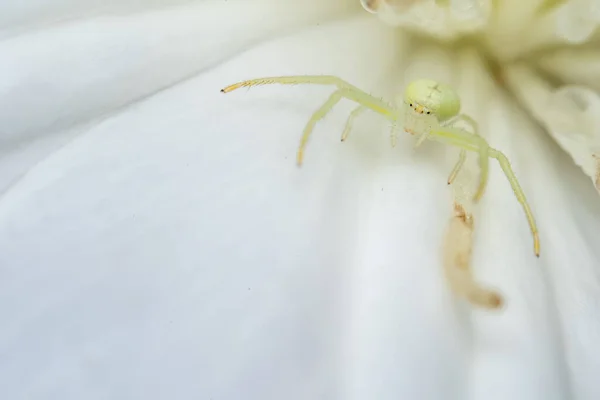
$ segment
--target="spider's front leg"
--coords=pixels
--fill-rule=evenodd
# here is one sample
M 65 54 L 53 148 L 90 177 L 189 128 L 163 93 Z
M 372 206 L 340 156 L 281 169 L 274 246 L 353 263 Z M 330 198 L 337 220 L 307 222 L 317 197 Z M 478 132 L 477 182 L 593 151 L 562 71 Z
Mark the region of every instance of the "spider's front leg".
M 249 87 L 273 84 L 296 85 L 300 84 L 323 85 L 328 85 L 337 87 L 337 89 L 319 109 L 313 113 L 304 130 L 301 140 L 297 155 L 297 161 L 298 165 L 302 164 L 305 147 L 316 123 L 327 115 L 330 110 L 344 97 L 359 104 L 349 117 L 341 140 L 344 141 L 348 135 L 354 119 L 365 110 L 369 109 L 378 113 L 393 122 L 399 120 L 400 111 L 384 101 L 365 92 L 359 89 L 355 86 L 335 76 L 327 75 L 297 75 L 292 76 L 265 77 L 243 81 L 227 86 L 220 91 L 223 93 L 228 93 L 234 90 L 244 87 Z

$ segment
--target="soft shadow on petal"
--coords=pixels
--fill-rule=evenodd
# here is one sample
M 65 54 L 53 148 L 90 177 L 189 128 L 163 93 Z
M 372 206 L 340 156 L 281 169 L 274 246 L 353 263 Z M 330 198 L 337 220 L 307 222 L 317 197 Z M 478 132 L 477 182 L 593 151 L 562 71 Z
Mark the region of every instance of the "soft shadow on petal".
M 536 146 L 534 156 L 547 159 L 545 170 L 549 171 L 554 182 L 540 189 L 545 192 L 543 205 L 546 209 L 546 239 L 550 246 L 547 251 L 548 256 L 544 261 L 553 291 L 562 331 L 565 358 L 570 379 L 571 391 L 571 398 L 590 400 L 600 398 L 600 387 L 595 377 L 600 369 L 600 351 L 593 343 L 600 341 L 600 318 L 596 311 L 600 305 L 600 212 L 600 202 L 592 184 L 571 161 L 570 157 L 549 141 L 544 145 Z
M 468 321 L 472 331 L 469 336 L 472 340 L 467 349 L 471 357 L 465 363 L 468 392 L 472 399 L 488 399 L 490 393 L 498 393 L 498 398 L 526 399 L 559 398 L 564 391 L 564 380 L 561 368 L 561 345 L 553 338 L 548 338 L 547 332 L 558 326 L 552 302 L 551 291 L 539 266 L 540 262 L 533 253 L 532 240 L 524 214 L 497 162 L 490 159 L 490 176 L 486 194 L 473 211 L 475 220 L 472 266 L 477 282 L 484 286 L 498 290 L 505 298 L 505 307 L 497 311 L 489 311 L 463 306 L 457 308 L 457 316 Z M 529 183 L 531 164 L 524 164 L 519 157 L 522 144 L 521 139 L 515 139 L 515 132 L 532 129 L 515 118 L 515 111 L 490 75 L 485 62 L 476 53 L 465 51 L 456 56 L 454 85 L 459 91 L 466 113 L 476 117 L 482 134 L 492 146 L 506 152 L 540 223 L 540 217 L 534 191 L 538 188 Z M 459 174 L 460 179 L 466 180 L 470 176 L 473 190 L 480 174 L 475 154 L 468 154 L 474 165 Z M 537 371 L 542 376 L 554 376 L 554 384 L 541 387 L 536 379 L 531 379 L 531 371 Z M 449 173 L 458 156 L 456 149 L 449 149 L 444 173 Z M 531 299 L 528 290 L 523 290 L 524 285 L 535 290 L 538 296 Z M 543 242 L 543 251 L 549 244 Z
M 597 368 L 598 352 L 589 344 L 599 339 L 600 319 L 591 312 L 600 302 L 598 232 L 600 207 L 592 187 L 585 183 L 586 179 L 558 148 L 545 138 L 545 133 L 528 122 L 517 108 L 498 94 L 490 106 L 492 111 L 488 125 L 491 145 L 505 152 L 510 159 L 535 214 L 540 231 L 541 255 L 538 261 L 531 253 L 527 225 L 520 209 L 499 169 L 492 170 L 489 189 L 483 202 L 484 210 L 480 215 L 482 234 L 475 261 L 486 266 L 484 279 L 497 285 L 507 298 L 506 312 L 498 318 L 477 317 L 475 321 L 478 358 L 475 365 L 474 384 L 481 394 L 490 392 L 504 393 L 503 398 L 529 398 L 552 399 L 575 398 L 592 399 L 598 397 L 598 388 L 592 377 Z
M 514 15 L 523 9 L 522 4 L 516 5 L 512 4 L 505 21 L 508 25 L 499 25 L 491 31 L 487 39 L 495 54 L 502 59 L 519 59 L 528 58 L 533 54 L 535 58 L 545 51 L 569 46 L 580 45 L 593 39 L 596 31 L 597 21 L 588 18 L 589 14 L 579 5 L 575 4 L 576 0 L 572 0 L 554 8 L 536 11 L 529 21 L 523 21 L 523 26 L 516 23 Z M 538 0 L 526 2 L 526 6 L 533 5 L 539 7 Z M 505 3 L 511 3 L 511 0 Z
M 505 76 L 517 97 L 528 110 L 546 129 L 549 135 L 571 156 L 573 161 L 588 175 L 593 183 L 598 182 L 600 146 L 600 134 L 598 109 L 600 108 L 600 98 L 595 92 L 584 87 L 565 86 L 558 89 L 553 88 L 551 84 L 538 75 L 530 68 L 520 65 L 508 67 L 505 71 Z
M 106 13 L 132 12 L 141 10 L 201 1 L 203 0 L 78 0 L 54 0 L 50 2 L 43 0 L 25 0 L 16 2 L 5 2 L 1 5 L 0 20 L 0 38 L 11 36 L 30 29 L 38 29 L 54 23 L 59 23 L 71 19 L 81 18 Z
M 600 92 L 600 49 L 565 48 L 540 57 L 538 64 L 546 71 L 569 83 L 585 85 Z
M 360 191 L 361 207 L 358 215 L 359 227 L 352 265 L 353 276 L 350 324 L 346 336 L 348 351 L 347 369 L 348 373 L 347 392 L 344 398 L 353 399 L 441 398 L 454 399 L 465 398 L 465 358 L 463 352 L 469 337 L 462 324 L 464 317 L 456 311 L 442 271 L 441 254 L 442 241 L 452 208 L 451 196 L 446 183 L 447 173 L 442 164 L 446 151 L 444 147 L 428 142 L 417 150 L 413 150 L 414 138 L 403 134 L 398 137 L 398 147 L 379 152 Z M 415 52 L 401 58 L 402 68 L 396 69 L 394 77 L 395 89 L 400 90 L 415 76 L 426 76 L 451 82 L 453 75 L 452 54 L 439 48 L 415 43 Z M 383 139 L 386 146 L 389 141 L 386 134 Z
M 499 316 L 483 315 L 477 311 L 474 315 L 474 350 L 476 355 L 472 368 L 472 386 L 477 398 L 483 398 L 491 391 L 498 394 L 498 398 L 531 399 L 563 399 L 568 390 L 568 379 L 563 367 L 564 355 L 561 340 L 557 333 L 559 324 L 550 283 L 543 270 L 552 258 L 552 249 L 559 244 L 552 241 L 548 231 L 553 229 L 552 213 L 545 205 L 545 187 L 557 184 L 541 169 L 552 165 L 535 154 L 535 146 L 543 146 L 543 136 L 538 135 L 526 119 L 501 91 L 492 92 L 488 122 L 481 127 L 489 133 L 488 140 L 492 146 L 502 151 L 509 159 L 530 204 L 540 230 L 541 254 L 539 259 L 533 254 L 532 239 L 524 213 L 498 163 L 492 161 L 488 188 L 482 201 L 478 227 L 479 235 L 473 260 L 480 272 L 482 281 L 497 288 L 505 297 L 505 306 Z
M 535 147 L 534 157 L 547 160 L 544 167 L 553 182 L 546 185 L 536 184 L 540 193 L 545 193 L 540 204 L 540 222 L 547 242 L 546 249 L 547 256 L 543 260 L 542 268 L 546 270 L 552 289 L 561 327 L 565 358 L 570 379 L 571 394 L 570 398 L 595 399 L 600 396 L 600 389 L 595 378 L 600 367 L 600 352 L 594 344 L 600 339 L 600 319 L 596 311 L 600 303 L 600 231 L 600 203 L 593 187 L 586 178 L 570 161 L 568 156 L 550 142 L 540 141 L 540 145 Z M 541 131 L 536 138 L 542 135 Z
M 2 70 L 0 77 L 0 159 L 0 193 L 33 165 L 115 110 L 190 77 L 235 54 L 250 45 L 280 32 L 289 32 L 308 24 L 318 24 L 359 6 L 352 7 L 346 0 L 337 0 L 325 3 L 319 1 L 287 2 L 265 0 L 241 1 L 209 1 L 128 14 L 108 14 L 89 19 L 70 21 L 9 39 L 0 42 L 0 63 Z
M 101 115 L 187 78 L 233 55 L 247 46 L 281 31 L 288 31 L 313 23 L 319 23 L 335 16 L 349 8 L 345 0 L 337 0 L 324 6 L 315 1 L 297 3 L 293 12 L 282 12 L 288 3 L 274 0 L 207 2 L 125 15 L 106 15 L 91 19 L 78 20 L 22 35 L 0 42 L 0 65 L 4 66 L 0 84 L 0 118 L 3 122 L 2 144 L 34 135 L 48 134 L 49 130 L 59 130 Z M 232 18 L 241 14 L 244 18 Z
M 218 90 L 242 73 L 250 77 L 273 72 L 335 72 L 368 89 L 394 60 L 394 34 L 372 19 L 323 28 L 258 48 L 219 68 L 157 95 L 93 127 L 40 164 L 3 196 L 0 205 L 0 264 L 4 266 L 0 289 L 0 317 L 4 322 L 0 337 L 0 383 L 10 398 L 217 398 L 221 399 L 258 398 L 270 399 L 343 398 L 351 350 L 346 336 L 354 298 L 357 246 L 366 243 L 363 212 L 370 212 L 374 196 L 383 194 L 378 185 L 364 198 L 361 191 L 370 179 L 370 150 L 361 156 L 360 136 L 382 141 L 378 149 L 388 149 L 387 135 L 358 130 L 348 143 L 338 144 L 345 116 L 338 112 L 319 125 L 308 150 L 305 168 L 298 170 L 293 161 L 303 123 L 328 93 L 323 88 L 273 87 L 222 95 Z M 391 268 L 393 263 L 406 269 L 393 277 L 415 295 L 406 297 L 400 314 L 379 310 L 380 319 L 397 318 L 395 344 L 421 348 L 401 365 L 424 372 L 421 380 L 404 382 L 404 387 L 390 389 L 385 398 L 394 398 L 430 384 L 426 366 L 438 363 L 435 341 L 418 342 L 435 325 L 437 338 L 447 330 L 433 315 L 424 321 L 420 306 L 432 293 L 411 288 L 410 281 L 427 282 L 420 274 L 419 257 L 435 258 L 436 251 L 419 245 L 437 230 L 431 220 L 422 226 L 436 195 L 421 206 L 414 199 L 426 196 L 436 174 L 415 172 L 408 159 L 393 168 L 405 175 L 390 174 L 383 188 L 398 191 L 386 204 L 395 210 L 386 246 L 398 257 L 382 260 Z M 386 208 L 380 208 L 373 230 L 386 224 Z M 359 262 L 365 267 L 380 268 L 369 256 Z M 437 316 L 442 310 L 436 300 L 429 306 Z M 430 261 L 427 276 L 437 277 Z M 408 328 L 411 341 L 400 335 Z M 428 348 L 427 358 L 417 357 Z M 434 286 L 444 286 L 439 276 Z
M 488 37 L 494 41 L 499 41 L 503 42 L 510 41 L 514 42 L 516 38 L 535 16 L 545 0 L 531 0 L 526 2 L 522 2 L 518 0 L 507 0 L 497 3 L 493 15 L 493 20 L 489 26 L 488 30 L 489 34 Z
M 571 380 L 572 398 L 591 400 L 600 398 L 600 386 L 596 378 L 600 369 L 600 351 L 596 345 L 600 339 L 600 318 L 597 311 L 600 306 L 600 217 L 600 204 L 596 193 L 583 174 L 574 166 L 569 164 L 568 156 L 552 145 L 554 173 L 560 184 L 555 186 L 549 196 L 552 200 L 553 216 L 551 243 L 559 243 L 563 245 L 553 247 L 546 265 L 549 269 L 561 322 L 567 365 Z

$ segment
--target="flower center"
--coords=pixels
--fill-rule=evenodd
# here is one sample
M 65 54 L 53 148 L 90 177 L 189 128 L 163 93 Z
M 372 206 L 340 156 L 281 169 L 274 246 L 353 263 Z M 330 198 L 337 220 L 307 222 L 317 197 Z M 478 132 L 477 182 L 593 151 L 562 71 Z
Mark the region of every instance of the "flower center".
M 550 48 L 580 44 L 590 40 L 600 24 L 600 0 L 544 0 L 520 2 L 512 1 L 472 0 L 360 0 L 362 5 L 368 12 L 373 13 L 388 24 L 402 27 L 409 31 L 435 38 L 447 42 L 456 42 L 462 40 L 474 41 L 482 44 L 488 53 L 498 60 L 505 61 L 524 58 L 536 52 Z

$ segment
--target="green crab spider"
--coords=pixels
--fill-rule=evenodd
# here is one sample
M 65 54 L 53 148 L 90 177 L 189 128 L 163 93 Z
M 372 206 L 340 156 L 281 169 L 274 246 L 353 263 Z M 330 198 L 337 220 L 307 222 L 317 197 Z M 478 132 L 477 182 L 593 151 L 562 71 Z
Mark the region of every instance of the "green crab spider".
M 272 84 L 286 84 L 291 85 L 306 84 L 335 86 L 337 90 L 331 94 L 322 106 L 313 113 L 304 130 L 297 153 L 297 164 L 302 165 L 305 147 L 316 123 L 325 117 L 343 97 L 359 104 L 350 114 L 342 134 L 342 142 L 347 138 L 355 118 L 366 110 L 372 110 L 392 122 L 392 145 L 394 141 L 397 121 L 404 121 L 404 131 L 417 136 L 415 147 L 419 146 L 426 140 L 432 140 L 460 148 L 459 159 L 448 177 L 448 184 L 452 183 L 464 164 L 468 151 L 477 153 L 480 167 L 480 179 L 474 198 L 475 203 L 484 195 L 489 173 L 489 158 L 496 159 L 507 178 L 518 201 L 523 207 L 533 238 L 535 255 L 539 257 L 540 247 L 536 223 L 524 193 L 514 173 L 507 157 L 501 152 L 491 147 L 483 137 L 479 135 L 476 120 L 460 112 L 460 100 L 456 91 L 449 86 L 429 79 L 421 79 L 411 82 L 407 87 L 403 98 L 395 104 L 389 104 L 382 100 L 367 93 L 336 76 L 320 75 L 301 75 L 293 76 L 268 77 L 248 80 L 236 83 L 224 88 L 220 92 L 227 93 L 240 88 Z M 470 127 L 472 133 L 455 125 L 461 121 Z

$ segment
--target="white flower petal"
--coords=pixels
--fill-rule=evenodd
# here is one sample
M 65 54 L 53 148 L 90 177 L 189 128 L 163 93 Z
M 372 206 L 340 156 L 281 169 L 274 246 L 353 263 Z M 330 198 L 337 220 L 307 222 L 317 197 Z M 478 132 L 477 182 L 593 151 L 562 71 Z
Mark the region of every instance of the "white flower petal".
M 525 24 L 520 30 L 515 32 L 514 28 L 509 31 L 504 31 L 504 26 L 501 25 L 490 31 L 486 38 L 488 47 L 492 49 L 494 56 L 501 60 L 509 62 L 515 59 L 526 57 L 533 52 L 542 49 L 561 46 L 569 43 L 565 37 L 561 36 L 556 28 L 558 11 L 554 11 L 543 14 Z M 509 25 L 513 23 L 512 20 L 508 20 Z
M 492 3 L 487 0 L 449 0 L 451 13 L 456 19 L 468 22 L 477 21 L 481 23 L 487 22 L 491 12 Z
M 536 179 L 529 181 L 532 188 L 532 196 L 542 241 L 541 272 L 546 271 L 547 276 L 534 286 L 522 286 L 525 280 L 521 280 L 521 295 L 525 294 L 529 302 L 538 302 L 538 309 L 534 314 L 539 318 L 543 305 L 540 301 L 554 304 L 557 310 L 553 312 L 550 304 L 546 305 L 547 328 L 546 332 L 530 333 L 531 337 L 547 340 L 556 347 L 554 351 L 547 350 L 556 356 L 553 366 L 563 358 L 566 367 L 562 374 L 568 376 L 568 382 L 557 376 L 556 394 L 561 398 L 594 399 L 600 397 L 600 389 L 594 377 L 599 367 L 600 354 L 591 343 L 600 339 L 600 317 L 590 310 L 597 308 L 600 303 L 600 275 L 597 270 L 599 253 L 597 227 L 600 223 L 600 205 L 591 187 L 559 150 L 541 140 L 541 133 L 533 129 L 514 128 L 510 130 L 513 137 L 517 131 L 524 156 L 524 165 Z M 523 68 L 512 68 L 507 71 L 506 79 L 512 84 L 520 98 L 538 119 L 547 118 L 549 114 L 559 114 L 560 110 L 554 108 L 544 114 L 544 100 L 553 97 L 547 84 L 530 76 L 531 72 Z M 576 132 L 558 135 L 551 125 L 546 127 L 568 153 L 576 139 L 568 136 Z M 558 324 L 561 329 L 556 329 L 552 324 Z M 572 156 L 576 157 L 580 154 L 573 151 Z M 540 398 L 551 398 L 547 395 Z
M 582 43 L 589 39 L 596 30 L 598 25 L 598 17 L 592 8 L 593 3 L 589 0 L 572 0 L 563 5 L 558 9 L 557 30 L 560 36 L 564 37 L 571 43 L 577 44 Z
M 531 23 L 542 4 L 546 0 L 530 0 L 526 1 L 516 0 L 503 0 L 505 1 L 495 3 L 493 18 L 490 24 L 487 28 L 487 38 L 495 49 L 500 51 L 503 45 L 509 44 L 510 42 L 517 43 L 522 39 L 521 34 L 526 27 Z
M 600 91 L 600 50 L 591 48 L 590 49 L 582 48 L 574 49 L 570 48 L 566 48 L 541 56 L 537 62 L 543 69 L 552 74 L 569 83 L 585 85 L 595 90 Z
M 363 8 L 370 13 L 391 12 L 397 13 L 401 13 L 406 11 L 419 2 L 425 1 L 423 0 L 359 0 Z
M 334 1 L 325 6 L 316 1 L 304 2 L 296 8 L 294 13 L 283 12 L 286 6 L 281 1 L 267 0 L 253 2 L 252 1 L 205 2 L 122 17 L 108 16 L 74 22 L 0 42 L 0 64 L 3 70 L 0 80 L 0 118 L 3 122 L 3 141 L 38 134 L 40 130 L 57 130 L 93 118 L 190 77 L 241 50 L 246 46 L 282 30 L 288 30 L 324 20 L 348 8 L 345 1 Z M 228 23 L 232 15 L 241 14 L 245 17 L 234 23 Z
M 94 16 L 108 13 L 112 14 L 127 13 L 188 3 L 195 0 L 54 0 L 50 2 L 43 0 L 25 0 L 16 2 L 5 2 L 1 5 L 0 22 L 0 38 L 14 35 L 29 29 L 39 29 L 55 23 L 59 23 L 71 19 Z
M 295 12 L 287 12 L 287 5 L 279 1 L 262 0 L 251 2 L 241 0 L 224 2 L 206 2 L 124 15 L 106 15 L 91 19 L 73 21 L 0 42 L 0 119 L 2 123 L 0 130 L 0 192 L 39 161 L 114 110 L 189 78 L 255 43 L 278 32 L 292 30 L 307 24 L 318 23 L 351 8 L 344 0 L 331 1 L 324 4 L 319 1 L 305 1 L 295 7 Z M 232 15 L 243 15 L 244 17 L 231 23 Z
M 386 0 L 375 2 L 378 6 L 377 8 L 363 5 L 366 9 L 377 13 L 379 18 L 386 23 L 395 26 L 400 26 L 444 40 L 450 40 L 458 38 L 462 35 L 474 32 L 484 27 L 488 21 L 492 10 L 491 0 L 451 0 L 447 2 L 428 0 L 419 1 L 401 0 Z
M 591 229 L 599 224 L 600 206 L 589 189 L 581 191 L 583 180 L 573 167 L 565 166 L 565 157 L 545 140 L 543 134 L 526 123 L 515 110 L 508 109 L 499 103 L 493 109 L 490 129 L 503 135 L 494 137 L 492 144 L 507 153 L 532 205 L 540 229 L 542 252 L 539 261 L 528 263 L 523 262 L 524 257 L 532 257 L 523 251 L 530 242 L 524 235 L 526 227 L 524 219 L 515 212 L 515 201 L 499 197 L 498 192 L 509 188 L 499 183 L 504 177 L 496 168 L 489 180 L 498 184 L 492 184 L 484 200 L 485 211 L 480 216 L 482 233 L 474 262 L 479 262 L 485 272 L 485 282 L 497 285 L 507 299 L 507 311 L 497 319 L 479 319 L 474 335 L 480 337 L 477 353 L 481 356 L 474 367 L 478 378 L 474 381 L 483 397 L 497 381 L 503 384 L 495 387 L 501 398 L 576 398 L 595 399 L 600 390 L 585 370 L 598 360 L 600 353 L 591 347 L 584 351 L 579 336 L 587 343 L 597 336 L 600 320 L 589 315 L 590 306 L 600 301 L 600 293 L 597 276 L 592 281 L 586 281 L 597 266 L 597 233 L 591 234 L 586 241 L 581 240 L 581 229 Z M 505 356 L 518 354 L 520 370 Z M 512 235 L 522 236 L 518 242 L 503 242 L 503 238 Z M 585 392 L 596 395 L 577 397 Z M 584 228 L 581 219 L 589 218 Z M 544 385 L 530 384 L 544 380 Z M 575 325 L 579 333 L 573 335 Z
M 68 140 L 76 138 L 37 165 L 0 198 L 0 263 L 3 267 L 0 344 L 0 384 L 11 398 L 185 398 L 190 396 L 226 399 L 252 398 L 297 399 L 431 398 L 487 400 L 492 395 L 515 400 L 597 399 L 599 319 L 600 279 L 597 271 L 600 204 L 577 171 L 505 97 L 476 53 L 424 46 L 365 18 L 326 26 L 257 47 L 210 71 L 206 69 L 281 29 L 299 27 L 357 6 L 359 2 L 279 2 L 236 2 L 237 24 L 228 24 L 232 3 L 211 2 L 211 14 L 202 14 L 206 27 L 190 23 L 200 14 L 172 16 L 173 10 L 199 10 L 209 3 L 127 17 L 147 30 L 139 38 L 129 24 L 83 36 L 90 26 L 109 28 L 106 17 L 64 25 L 22 37 L 0 42 L 13 55 L 32 53 L 40 65 L 19 76 L 17 62 L 0 82 L 0 99 L 12 107 L 6 96 L 14 95 L 30 116 L 6 114 L 11 128 L 2 140 L 43 139 L 3 155 L 0 178 L 7 181 Z M 340 104 L 312 135 L 303 169 L 295 168 L 294 157 L 299 135 L 310 114 L 324 101 L 329 90 L 316 87 L 265 87 L 223 95 L 217 90 L 238 79 L 284 74 L 336 74 L 373 93 L 397 91 L 412 78 L 426 76 L 453 84 L 462 95 L 464 111 L 476 117 L 489 144 L 507 153 L 541 227 L 542 259 L 534 258 L 526 220 L 499 167 L 492 161 L 488 192 L 477 208 L 472 266 L 476 280 L 503 293 L 507 308 L 498 313 L 464 310 L 449 289 L 442 272 L 441 248 L 452 209 L 452 195 L 444 183 L 457 151 L 431 142 L 414 153 L 411 138 L 402 136 L 396 149 L 389 149 L 386 123 L 366 115 L 343 145 L 338 141 L 350 104 Z M 517 38 L 539 2 L 514 2 L 512 19 L 504 2 L 495 29 L 510 22 L 511 28 L 496 43 Z M 463 2 L 451 1 L 441 22 L 413 26 L 444 37 L 455 37 L 470 25 L 445 17 Z M 545 87 L 510 76 L 508 81 L 520 89 L 518 95 L 534 108 Z M 52 101 L 39 100 L 39 82 L 27 78 L 47 79 L 49 69 L 61 78 L 46 90 Z M 89 12 L 64 0 L 55 9 L 31 14 L 32 22 L 45 13 L 62 17 L 69 3 L 75 14 Z M 132 49 L 147 43 L 149 36 L 157 40 L 144 56 L 111 48 L 124 42 Z M 41 49 L 43 43 L 54 46 L 60 40 L 79 62 Z M 476 183 L 477 163 L 460 176 L 466 185 Z M 115 110 L 151 93 L 155 96 L 127 109 Z M 127 86 L 127 91 L 105 95 L 104 87 Z M 594 97 L 578 88 L 592 110 L 596 108 Z M 90 119 L 111 111 L 113 116 L 86 126 Z M 563 101 L 574 89 L 566 88 L 552 98 Z M 50 127 L 65 140 L 53 142 L 47 133 Z M 575 119 L 587 128 L 592 114 Z M 0 23 L 16 20 L 14 11 Z M 202 46 L 198 54 L 185 45 Z M 65 33 L 82 33 L 81 41 Z M 97 38 L 95 46 L 81 45 Z
M 438 160 L 442 159 L 446 149 L 436 146 L 424 146 L 417 151 L 412 150 L 413 139 L 402 135 L 397 146 L 392 150 L 386 149 L 377 155 L 361 190 L 361 211 L 358 215 L 357 238 L 351 264 L 353 284 L 350 294 L 352 301 L 348 317 L 350 322 L 344 342 L 348 349 L 346 389 L 342 398 L 355 399 L 373 398 L 388 399 L 408 397 L 427 398 L 462 398 L 465 391 L 465 371 L 452 365 L 463 365 L 466 361 L 462 352 L 466 336 L 453 308 L 452 295 L 449 291 L 442 272 L 440 250 L 445 226 L 452 208 L 451 200 L 445 182 L 445 172 Z M 398 88 L 403 87 L 413 74 L 419 73 L 439 78 L 453 74 L 447 53 L 428 47 L 400 60 L 409 69 L 397 71 Z M 373 136 L 369 139 L 387 145 L 387 137 L 377 138 Z
M 562 398 L 566 383 L 561 376 L 562 372 L 559 344 L 547 332 L 555 329 L 556 323 L 552 307 L 550 292 L 543 275 L 543 263 L 549 256 L 547 249 L 550 245 L 543 231 L 541 238 L 541 258 L 536 260 L 531 247 L 532 239 L 522 210 L 512 192 L 506 178 L 495 161 L 491 166 L 488 189 L 480 204 L 482 208 L 477 214 L 476 225 L 477 234 L 473 260 L 475 270 L 480 274 L 480 282 L 498 289 L 505 301 L 505 310 L 494 318 L 476 314 L 474 318 L 474 342 L 473 389 L 476 398 L 484 398 L 491 390 L 501 398 L 520 398 L 525 399 Z M 481 127 L 490 134 L 489 142 L 492 146 L 504 152 L 509 159 L 530 203 L 538 224 L 542 224 L 548 212 L 540 206 L 539 185 L 532 185 L 530 172 L 525 166 L 529 164 L 520 151 L 525 142 L 513 134 L 517 131 L 530 131 L 503 95 L 497 91 L 491 99 L 488 122 Z M 535 384 L 544 377 L 548 380 L 546 385 Z
M 442 297 L 432 298 L 445 285 L 437 269 L 437 253 L 419 245 L 426 236 L 439 234 L 436 216 L 445 209 L 432 190 L 445 191 L 430 172 L 435 168 L 424 160 L 426 174 L 410 166 L 412 161 L 392 155 L 384 178 L 372 176 L 373 159 L 349 163 L 359 141 L 339 144 L 342 115 L 320 124 L 311 143 L 305 167 L 298 171 L 293 162 L 299 131 L 325 91 L 308 88 L 265 88 L 224 96 L 218 90 L 235 75 L 310 70 L 338 71 L 352 81 L 377 79 L 383 66 L 371 60 L 392 60 L 393 33 L 373 21 L 354 23 L 277 42 L 241 56 L 228 65 L 166 91 L 88 130 L 65 148 L 48 158 L 3 196 L 0 211 L 0 265 L 5 265 L 0 313 L 4 323 L 0 338 L 2 386 L 11 398 L 90 398 L 93 389 L 109 398 L 148 398 L 197 396 L 220 398 L 334 398 L 348 377 L 373 365 L 363 359 L 373 350 L 391 354 L 374 327 L 393 327 L 400 336 L 393 338 L 399 347 L 390 361 L 406 371 L 406 379 L 388 388 L 380 382 L 397 382 L 398 369 L 376 362 L 383 375 L 365 373 L 353 385 L 385 391 L 386 397 L 423 390 L 439 395 L 454 387 L 455 350 Z M 401 298 L 384 288 L 387 300 L 378 311 L 366 306 L 374 301 L 364 294 L 381 287 L 361 283 L 360 277 L 374 270 L 409 291 Z M 377 261 L 372 255 L 388 247 L 396 256 Z M 402 300 L 412 295 L 425 303 L 425 310 Z M 405 211 L 414 198 L 424 198 L 423 206 Z M 428 386 L 432 369 L 444 384 Z M 378 202 L 387 207 L 363 214 Z M 347 327 L 363 327 L 349 336 Z M 360 359 L 348 356 L 359 351 Z
M 591 179 L 595 184 L 598 179 L 599 163 L 597 158 L 600 154 L 600 99 L 597 94 L 586 88 L 566 86 L 556 90 L 531 70 L 523 66 L 507 67 L 506 77 L 515 92 L 536 119 L 541 122 L 556 142 L 571 156 L 573 160 Z M 600 186 L 596 189 L 600 191 Z
M 506 308 L 496 315 L 475 310 L 473 321 L 474 359 L 469 380 L 472 398 L 488 398 L 491 390 L 501 398 L 545 399 L 579 398 L 570 396 L 572 392 L 590 399 L 596 398 L 600 390 L 585 368 L 593 368 L 599 352 L 586 352 L 576 337 L 582 334 L 586 343 L 594 339 L 600 330 L 600 319 L 589 315 L 590 307 L 600 301 L 599 281 L 594 273 L 597 257 L 593 252 L 597 245 L 579 240 L 579 221 L 568 220 L 569 213 L 561 213 L 561 218 L 556 218 L 557 210 L 577 208 L 576 198 L 559 193 L 570 193 L 571 183 L 583 184 L 572 167 L 556 171 L 556 165 L 564 165 L 563 157 L 545 142 L 543 133 L 533 127 L 495 86 L 484 65 L 474 53 L 464 53 L 459 59 L 463 75 L 458 86 L 467 113 L 477 116 L 481 130 L 492 146 L 504 152 L 509 158 L 532 207 L 541 232 L 542 254 L 538 261 L 531 252 L 531 238 L 523 213 L 498 165 L 492 161 L 488 190 L 475 212 L 475 236 L 472 265 L 478 282 L 485 287 L 496 288 L 505 297 Z M 600 205 L 594 203 L 589 188 L 581 200 L 598 213 Z M 580 270 L 584 278 L 565 278 L 572 268 Z M 597 213 L 587 225 L 588 230 L 600 222 Z M 571 265 L 573 249 L 579 254 L 576 266 Z M 571 250 L 565 238 L 572 238 L 576 243 Z M 575 373 L 569 374 L 563 368 L 565 361 Z M 540 386 L 532 382 L 540 380 L 553 383 Z M 548 195 L 547 187 L 552 187 L 556 194 Z M 471 175 L 477 177 L 477 170 L 473 168 Z M 579 328 L 574 336 L 573 324 Z
M 592 39 L 593 35 L 597 30 L 599 21 L 595 8 L 596 0 L 573 0 L 548 8 L 541 0 L 522 2 L 515 6 L 515 0 L 501 2 L 496 19 L 497 23 L 490 25 L 486 38 L 487 45 L 493 51 L 495 56 L 502 60 L 510 60 L 518 58 L 525 58 L 534 51 L 536 55 L 542 50 L 583 43 Z

